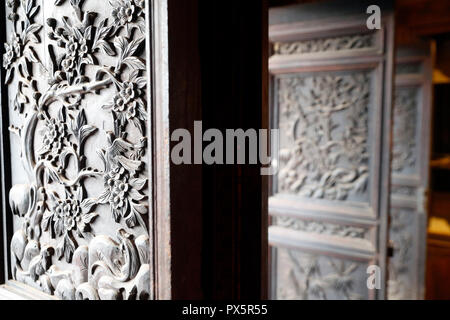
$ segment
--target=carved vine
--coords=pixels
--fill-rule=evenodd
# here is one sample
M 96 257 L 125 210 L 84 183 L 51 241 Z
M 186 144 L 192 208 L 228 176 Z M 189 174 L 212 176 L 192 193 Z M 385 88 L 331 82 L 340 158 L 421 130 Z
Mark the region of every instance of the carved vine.
M 50 294 L 69 299 L 151 299 L 149 244 L 146 218 L 148 207 L 145 191 L 147 185 L 144 157 L 146 149 L 145 122 L 147 118 L 146 87 L 146 62 L 141 57 L 146 31 L 144 0 L 122 0 L 110 1 L 112 16 L 97 22 L 97 13 L 83 10 L 83 0 L 70 0 L 68 4 L 74 13 L 72 18 L 64 17 L 59 21 L 55 18 L 48 18 L 47 50 L 51 63 L 48 69 L 37 54 L 36 46 L 42 46 L 40 35 L 43 26 L 33 21 L 40 9 L 34 0 L 10 0 L 7 4 L 10 9 L 8 17 L 13 29 L 11 40 L 4 46 L 3 65 L 6 71 L 5 81 L 9 85 L 17 73 L 17 91 L 13 107 L 23 119 L 21 126 L 10 126 L 10 130 L 18 136 L 21 142 L 21 159 L 29 178 L 29 184 L 13 186 L 10 192 L 10 204 L 13 214 L 21 217 L 22 227 L 16 231 L 11 241 L 12 271 L 13 277 Z M 114 124 L 114 132 L 105 132 L 109 144 L 97 153 L 105 166 L 102 170 L 87 166 L 84 145 L 89 138 L 100 130 L 89 123 L 83 103 L 86 96 L 99 94 L 110 87 L 116 91 L 112 100 L 107 106 L 98 105 L 98 112 L 108 112 Z M 109 205 L 112 221 L 122 224 L 115 238 L 95 233 L 91 227 L 98 215 L 97 206 Z M 84 183 L 86 178 L 102 179 L 105 191 L 88 198 Z M 55 267 L 54 260 L 63 258 L 75 267 L 72 271 Z M 127 140 L 130 125 L 138 129 L 140 137 L 136 143 Z M 40 148 L 34 147 L 37 126 L 42 127 Z M 57 241 L 56 249 L 41 240 L 44 233 L 48 237 Z M 103 65 L 99 60 L 103 54 L 116 61 L 111 65 Z M 133 230 L 140 226 L 146 233 L 138 237 L 133 236 Z M 95 80 L 88 76 L 87 67 L 96 69 Z M 73 164 L 75 174 L 67 174 L 68 164 Z M 65 4 L 66 0 L 54 0 L 57 6 Z M 32 71 L 40 69 L 41 77 L 36 77 Z M 46 86 L 42 82 L 43 76 L 47 81 Z M 58 113 L 51 112 L 58 107 Z
M 314 233 L 324 234 L 329 235 L 333 235 L 346 238 L 355 238 L 362 239 L 366 238 L 368 230 L 364 228 L 357 227 L 346 225 L 342 225 L 311 220 L 303 220 L 295 218 L 289 217 L 280 217 L 282 216 L 276 218 L 276 225 L 300 231 Z

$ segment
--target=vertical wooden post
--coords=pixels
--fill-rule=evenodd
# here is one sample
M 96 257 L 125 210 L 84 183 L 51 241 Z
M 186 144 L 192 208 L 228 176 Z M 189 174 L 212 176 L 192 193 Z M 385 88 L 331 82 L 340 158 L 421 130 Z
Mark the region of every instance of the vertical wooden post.
M 267 193 L 266 178 L 260 176 L 260 165 L 175 165 L 170 163 L 170 256 L 171 298 L 237 299 L 266 297 L 267 259 Z M 252 128 L 257 130 L 267 126 L 267 8 L 265 3 L 235 1 L 228 3 L 213 1 L 181 1 L 168 0 L 169 94 L 168 113 L 170 132 L 178 128 L 186 128 L 193 134 L 194 120 L 203 121 L 203 130 L 218 128 L 225 134 L 225 129 Z

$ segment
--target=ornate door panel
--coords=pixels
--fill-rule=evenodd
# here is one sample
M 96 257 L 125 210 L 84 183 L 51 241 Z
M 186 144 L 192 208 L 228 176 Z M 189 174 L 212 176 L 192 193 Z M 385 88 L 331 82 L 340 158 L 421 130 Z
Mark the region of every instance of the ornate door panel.
M 3 126 L 9 126 L 9 133 L 4 146 L 4 172 L 10 182 L 9 205 L 3 208 L 5 225 L 10 232 L 6 234 L 9 253 L 7 271 L 8 285 L 18 287 L 25 284 L 57 297 L 68 299 L 153 299 L 153 279 L 150 202 L 151 186 L 149 176 L 151 172 L 148 121 L 150 113 L 150 85 L 147 80 L 150 68 L 146 62 L 150 56 L 146 8 L 150 2 L 143 0 L 94 1 L 90 0 L 7 0 L 5 6 L 7 36 L 3 58 L 2 80 L 5 84 L 2 90 L 4 114 L 9 115 L 9 119 L 3 119 Z
M 388 299 L 424 299 L 424 274 L 426 239 L 428 171 L 430 145 L 429 141 L 431 126 L 430 120 L 431 108 L 431 87 L 432 73 L 429 45 L 424 48 L 398 48 L 397 55 L 393 112 L 393 142 L 391 172 L 391 200 L 389 238 L 393 247 L 393 255 L 389 262 Z
M 272 297 L 278 299 L 371 299 L 384 297 L 384 278 L 380 290 L 369 290 L 367 283 L 367 266 L 374 265 L 380 266 L 381 278 L 386 276 L 386 240 L 389 188 L 389 152 L 393 50 L 393 20 L 389 10 L 382 9 L 382 27 L 378 30 L 367 30 L 365 9 L 354 15 L 341 13 L 333 18 L 307 19 L 315 14 L 310 6 L 307 14 L 301 14 L 301 7 L 287 15 L 288 8 L 271 11 L 272 24 L 269 28 L 269 37 L 272 44 L 272 55 L 269 62 L 272 87 L 272 126 L 280 129 L 280 139 L 277 147 L 279 168 L 277 176 L 273 178 L 273 193 L 269 201 L 269 210 L 272 222 L 269 231 L 269 242 L 272 247 Z M 283 14 L 290 17 L 288 22 L 276 23 Z

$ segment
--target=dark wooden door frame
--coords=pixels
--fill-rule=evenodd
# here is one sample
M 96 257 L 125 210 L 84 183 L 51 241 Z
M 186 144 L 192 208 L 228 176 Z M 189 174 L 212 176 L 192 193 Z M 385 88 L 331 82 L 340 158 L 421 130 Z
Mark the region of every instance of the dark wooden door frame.
M 174 165 L 169 158 L 169 138 L 172 131 L 178 128 L 186 128 L 194 136 L 194 121 L 203 121 L 203 130 L 210 128 L 268 128 L 268 60 L 267 1 L 256 3 L 235 1 L 227 7 L 217 2 L 197 0 L 187 1 L 168 0 L 154 2 L 153 16 L 154 40 L 154 126 L 155 230 L 157 299 L 258 299 L 267 297 L 267 270 L 268 266 L 267 249 L 267 177 L 260 176 L 260 165 Z

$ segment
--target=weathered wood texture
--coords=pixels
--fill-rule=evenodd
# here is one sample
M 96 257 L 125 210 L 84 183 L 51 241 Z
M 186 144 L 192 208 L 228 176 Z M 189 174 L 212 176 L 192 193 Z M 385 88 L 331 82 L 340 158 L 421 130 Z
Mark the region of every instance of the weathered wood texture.
M 4 222 L 4 247 L 6 282 L 13 279 L 57 297 L 67 299 L 154 299 L 153 237 L 152 178 L 152 128 L 148 124 L 153 112 L 151 100 L 152 79 L 151 36 L 147 11 L 152 2 L 142 1 L 113 2 L 106 4 L 90 1 L 58 1 L 26 0 L 4 3 L 8 20 L 1 33 L 8 34 L 3 58 L 2 85 L 2 159 L 3 173 L 10 172 L 2 187 Z

